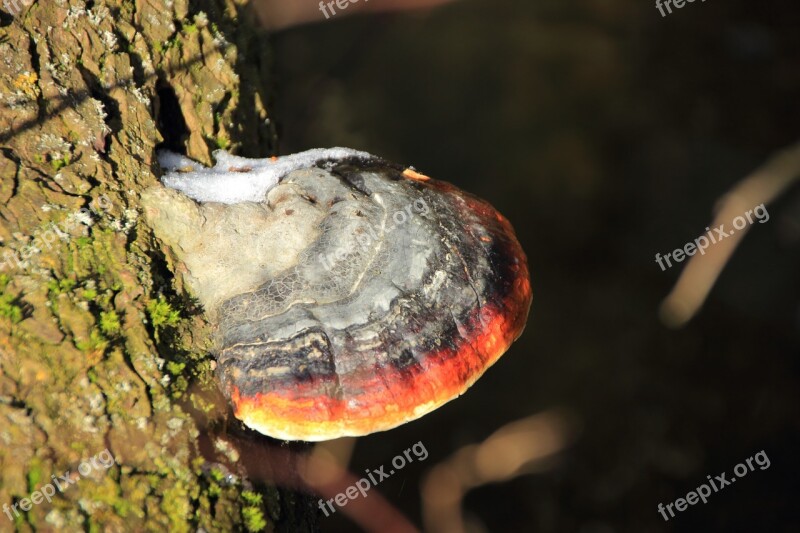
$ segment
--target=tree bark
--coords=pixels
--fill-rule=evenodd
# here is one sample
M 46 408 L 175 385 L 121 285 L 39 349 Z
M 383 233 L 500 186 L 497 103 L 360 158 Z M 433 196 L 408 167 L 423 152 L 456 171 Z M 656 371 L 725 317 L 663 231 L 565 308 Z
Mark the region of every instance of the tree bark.
M 203 318 L 171 273 L 172 263 L 145 225 L 138 205 L 140 192 L 159 180 L 155 150 L 160 144 L 207 163 L 218 146 L 243 154 L 267 156 L 275 149 L 275 133 L 267 113 L 268 42 L 255 28 L 242 0 L 180 0 L 118 0 L 94 1 L 40 0 L 27 7 L 18 0 L 20 12 L 0 14 L 0 287 L 0 503 L 9 505 L 0 516 L 0 529 L 43 529 L 129 531 L 307 530 L 314 517 L 292 496 L 264 489 L 261 501 L 238 476 L 229 476 L 200 455 L 202 424 L 224 408 L 216 403 Z M 63 476 L 76 482 L 61 481 L 51 501 L 36 502 L 36 493 Z M 107 450 L 115 459 L 110 467 L 82 462 Z

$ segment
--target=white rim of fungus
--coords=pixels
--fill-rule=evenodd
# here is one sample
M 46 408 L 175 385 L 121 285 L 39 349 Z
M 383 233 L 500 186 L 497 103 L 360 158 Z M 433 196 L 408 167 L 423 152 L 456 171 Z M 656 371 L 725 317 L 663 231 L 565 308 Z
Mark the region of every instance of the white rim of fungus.
M 262 201 L 268 191 L 278 183 L 282 177 L 296 170 L 313 167 L 321 160 L 339 160 L 351 157 L 368 158 L 375 157 L 368 153 L 342 147 L 313 149 L 276 158 L 252 159 L 232 155 L 222 150 L 217 150 L 213 153 L 216 163 L 213 167 L 207 167 L 182 155 L 167 151 L 160 151 L 157 156 L 161 167 L 167 172 L 162 178 L 162 183 L 169 188 L 174 189 L 199 202 L 214 202 L 226 204 Z

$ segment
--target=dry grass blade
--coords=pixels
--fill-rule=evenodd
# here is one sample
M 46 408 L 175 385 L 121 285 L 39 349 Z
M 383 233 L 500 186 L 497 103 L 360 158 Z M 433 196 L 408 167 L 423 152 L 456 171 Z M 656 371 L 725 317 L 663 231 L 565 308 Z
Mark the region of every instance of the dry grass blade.
M 562 412 L 545 412 L 505 425 L 480 444 L 466 446 L 457 451 L 451 458 L 435 466 L 426 477 L 422 487 L 424 530 L 436 533 L 462 533 L 467 530 L 461 508 L 461 503 L 466 493 L 473 488 L 490 483 L 505 481 L 543 467 L 546 460 L 552 457 L 568 445 L 576 433 L 573 419 Z

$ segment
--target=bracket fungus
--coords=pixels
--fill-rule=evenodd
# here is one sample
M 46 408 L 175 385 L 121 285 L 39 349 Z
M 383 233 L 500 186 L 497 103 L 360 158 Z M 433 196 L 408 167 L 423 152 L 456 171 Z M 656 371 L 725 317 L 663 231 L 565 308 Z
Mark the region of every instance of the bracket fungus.
M 161 185 L 144 191 L 143 203 L 149 225 L 185 266 L 180 269 L 187 285 L 202 304 L 216 329 L 217 370 L 223 391 L 233 404 L 235 415 L 254 430 L 279 439 L 317 441 L 386 430 L 418 418 L 465 392 L 508 348 L 524 329 L 532 296 L 526 258 L 508 221 L 486 202 L 445 183 L 365 153 L 342 148 L 313 150 L 279 158 L 247 159 L 216 151 L 216 165 L 210 169 L 175 153 L 160 153 L 159 160 L 166 172 Z

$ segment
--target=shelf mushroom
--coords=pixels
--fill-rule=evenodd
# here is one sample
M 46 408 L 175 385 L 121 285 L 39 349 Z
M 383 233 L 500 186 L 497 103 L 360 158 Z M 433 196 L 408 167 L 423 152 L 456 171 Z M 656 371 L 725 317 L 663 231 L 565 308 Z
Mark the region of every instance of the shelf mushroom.
M 319 441 L 386 430 L 423 416 L 466 391 L 504 353 L 523 330 L 532 298 L 526 259 L 509 222 L 488 203 L 453 186 L 363 152 L 342 148 L 312 150 L 279 158 L 247 159 L 217 151 L 212 169 L 173 153 L 160 153 L 160 162 L 167 172 L 160 185 L 143 194 L 146 217 L 153 230 L 185 266 L 181 274 L 216 326 L 217 370 L 222 389 L 233 404 L 235 415 L 246 425 L 266 435 L 285 440 Z

